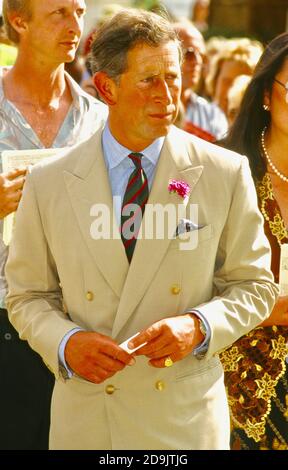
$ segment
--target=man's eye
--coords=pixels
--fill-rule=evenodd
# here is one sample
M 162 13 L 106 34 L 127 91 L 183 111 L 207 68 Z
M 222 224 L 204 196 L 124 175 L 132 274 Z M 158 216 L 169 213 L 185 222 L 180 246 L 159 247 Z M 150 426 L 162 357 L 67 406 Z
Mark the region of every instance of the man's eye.
M 77 12 L 77 14 L 79 18 L 85 15 L 86 11 L 83 9 L 78 9 Z
M 148 77 L 141 80 L 143 81 L 141 82 L 145 83 L 149 83 L 153 81 L 153 77 Z

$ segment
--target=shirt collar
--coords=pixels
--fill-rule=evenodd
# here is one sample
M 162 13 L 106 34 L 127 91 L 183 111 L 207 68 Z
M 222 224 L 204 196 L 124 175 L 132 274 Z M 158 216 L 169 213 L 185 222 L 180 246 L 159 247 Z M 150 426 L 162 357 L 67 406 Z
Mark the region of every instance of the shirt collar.
M 81 110 L 80 100 L 83 99 L 87 102 L 91 104 L 91 101 L 96 101 L 93 97 L 85 92 L 71 76 L 67 71 L 64 71 L 65 75 L 66 83 L 67 81 L 72 96 L 73 102 L 73 107 L 77 109 L 77 110 Z
M 91 101 L 95 101 L 92 96 L 88 95 L 77 83 L 70 75 L 67 71 L 64 71 L 65 75 L 65 79 L 67 82 L 72 96 L 73 102 L 73 107 L 80 111 L 80 97 L 90 103 Z M 5 101 L 6 99 L 4 95 L 3 84 L 2 85 L 3 74 L 4 70 L 9 69 L 11 69 L 11 67 L 0 67 L 0 99 L 1 101 Z
M 121 164 L 124 159 L 133 151 L 121 145 L 114 137 L 111 132 L 107 121 L 103 131 L 102 138 L 102 142 L 104 153 L 105 158 L 108 169 L 110 170 Z M 156 166 L 161 152 L 165 137 L 160 137 L 142 151 L 140 152 L 155 166 Z

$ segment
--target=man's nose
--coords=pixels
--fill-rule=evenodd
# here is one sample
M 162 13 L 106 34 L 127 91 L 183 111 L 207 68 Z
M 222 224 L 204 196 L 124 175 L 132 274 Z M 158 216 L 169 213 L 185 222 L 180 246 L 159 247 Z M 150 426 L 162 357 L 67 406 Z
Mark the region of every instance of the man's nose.
M 203 63 L 203 58 L 201 53 L 195 48 L 186 48 L 188 49 L 184 50 L 184 57 L 186 62 L 192 63 L 195 65 L 197 64 L 202 65 Z
M 170 88 L 165 79 L 159 79 L 157 82 L 155 89 L 155 98 L 162 102 L 166 103 L 164 104 L 168 104 L 172 103 L 172 96 Z
M 75 15 L 71 15 L 70 19 L 69 28 L 69 33 L 79 36 L 81 36 L 83 29 L 83 17 L 79 18 L 77 14 L 73 14 Z

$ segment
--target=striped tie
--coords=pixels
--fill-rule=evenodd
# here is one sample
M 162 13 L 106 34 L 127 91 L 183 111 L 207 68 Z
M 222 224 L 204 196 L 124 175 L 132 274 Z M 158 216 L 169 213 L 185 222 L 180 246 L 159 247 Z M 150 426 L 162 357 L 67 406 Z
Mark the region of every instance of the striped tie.
M 148 181 L 147 177 L 142 167 L 141 160 L 143 156 L 141 153 L 132 153 L 128 156 L 134 164 L 135 168 L 129 178 L 123 200 L 121 218 L 121 235 L 124 245 L 129 263 L 131 262 L 137 239 L 142 219 L 149 194 Z

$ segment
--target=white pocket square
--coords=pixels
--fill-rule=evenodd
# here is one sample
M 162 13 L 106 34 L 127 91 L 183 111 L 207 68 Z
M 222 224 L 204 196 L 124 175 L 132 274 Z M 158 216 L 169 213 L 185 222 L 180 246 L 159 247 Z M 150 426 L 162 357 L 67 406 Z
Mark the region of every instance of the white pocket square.
M 176 229 L 175 238 L 180 235 L 184 233 L 191 232 L 196 230 L 196 231 L 204 227 L 204 225 L 198 225 L 196 224 L 192 221 L 188 219 L 181 219 Z

